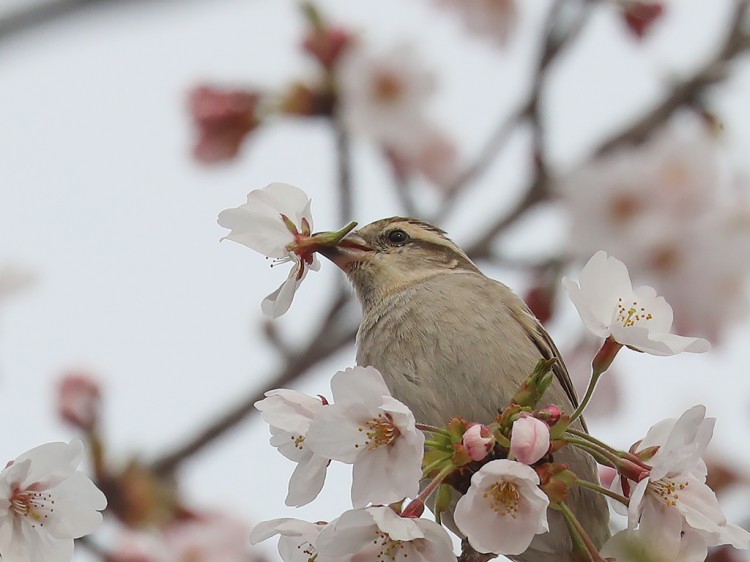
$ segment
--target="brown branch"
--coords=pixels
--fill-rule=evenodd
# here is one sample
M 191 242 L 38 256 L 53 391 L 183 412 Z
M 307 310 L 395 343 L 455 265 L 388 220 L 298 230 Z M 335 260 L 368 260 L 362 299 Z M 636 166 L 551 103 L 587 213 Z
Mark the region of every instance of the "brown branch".
M 497 557 L 495 554 L 484 554 L 476 552 L 470 545 L 467 539 L 462 539 L 462 552 L 457 562 L 486 562 Z
M 315 365 L 354 340 L 356 328 L 351 321 L 344 320 L 340 314 L 351 299 L 347 291 L 341 290 L 331 305 L 327 314 L 316 334 L 301 351 L 288 357 L 286 362 L 264 389 L 253 393 L 181 445 L 152 463 L 153 471 L 163 477 L 171 476 L 183 461 L 198 452 L 251 415 L 255 413 L 254 403 L 262 399 L 268 389 L 277 388 L 289 385 Z
M 677 110 L 684 107 L 702 107 L 702 98 L 709 88 L 724 80 L 728 74 L 728 66 L 738 55 L 750 49 L 750 35 L 742 28 L 750 15 L 750 1 L 740 0 L 736 5 L 730 21 L 730 29 L 717 54 L 689 78 L 676 84 L 668 96 L 634 123 L 614 135 L 600 145 L 594 154 L 599 155 L 605 154 L 623 145 L 639 144 L 648 138 L 651 133 L 666 123 Z
M 705 91 L 725 78 L 728 64 L 740 54 L 750 49 L 750 35 L 743 30 L 743 24 L 750 14 L 750 0 L 739 0 L 733 13 L 731 27 L 717 55 L 691 77 L 676 85 L 671 92 L 664 100 L 635 123 L 603 142 L 594 153 L 598 155 L 606 153 L 621 145 L 638 143 L 644 140 L 655 130 L 662 125 L 681 107 L 698 105 Z M 469 256 L 476 259 L 488 259 L 492 253 L 492 246 L 497 236 L 539 203 L 548 199 L 550 178 L 546 171 L 543 160 L 537 163 L 537 170 L 529 186 L 522 197 L 513 208 L 485 231 L 466 251 Z M 532 126 L 541 126 L 537 123 L 531 118 Z M 575 28 L 580 31 L 582 24 Z M 555 52 L 559 53 L 559 46 Z
M 0 42 L 18 34 L 33 30 L 60 19 L 73 16 L 87 9 L 126 3 L 133 4 L 137 3 L 145 6 L 154 3 L 153 1 L 135 0 L 49 0 L 42 3 L 34 4 L 11 12 L 0 18 Z
M 337 181 L 339 201 L 339 217 L 341 224 L 345 224 L 352 220 L 353 214 L 353 196 L 351 172 L 351 144 L 349 134 L 345 125 L 342 121 L 340 117 L 333 117 L 331 122 L 336 138 L 337 168 Z

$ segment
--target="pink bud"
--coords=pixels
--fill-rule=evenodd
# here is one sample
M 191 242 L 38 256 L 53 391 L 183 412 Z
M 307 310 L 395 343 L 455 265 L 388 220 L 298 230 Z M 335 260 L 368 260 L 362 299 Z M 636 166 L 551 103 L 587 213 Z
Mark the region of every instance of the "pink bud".
M 70 373 L 61 380 L 58 387 L 58 414 L 66 421 L 84 430 L 91 430 L 97 422 L 100 400 L 100 389 L 98 383 L 86 374 L 76 373 Z
M 511 437 L 510 452 L 515 456 L 518 461 L 529 465 L 534 463 L 541 459 L 548 452 L 550 445 L 550 440 L 549 427 L 545 423 L 538 419 L 530 416 L 523 416 L 515 421 L 512 428 Z
M 195 156 L 200 162 L 211 163 L 230 159 L 236 156 L 245 137 L 258 125 L 257 108 L 259 97 L 256 92 L 240 90 L 227 90 L 206 86 L 199 86 L 189 94 L 189 109 L 198 131 L 198 140 L 193 151 Z
M 561 410 L 558 406 L 551 404 L 540 410 L 537 414 L 539 418 L 545 422 L 550 426 L 555 425 L 559 420 L 562 414 Z
M 472 424 L 463 435 L 462 443 L 466 451 L 472 460 L 477 461 L 484 459 L 494 446 L 495 440 L 490 429 L 481 424 Z

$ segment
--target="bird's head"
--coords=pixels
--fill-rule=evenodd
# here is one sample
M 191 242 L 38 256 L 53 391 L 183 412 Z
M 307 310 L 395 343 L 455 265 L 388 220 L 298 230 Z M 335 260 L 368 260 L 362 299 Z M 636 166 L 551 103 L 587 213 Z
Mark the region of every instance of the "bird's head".
M 368 305 L 418 282 L 439 274 L 456 270 L 478 272 L 476 267 L 461 249 L 446 236 L 444 231 L 426 222 L 414 218 L 393 217 L 376 221 L 347 235 L 338 245 L 321 249 L 320 253 L 332 261 L 347 274 L 364 306 Z

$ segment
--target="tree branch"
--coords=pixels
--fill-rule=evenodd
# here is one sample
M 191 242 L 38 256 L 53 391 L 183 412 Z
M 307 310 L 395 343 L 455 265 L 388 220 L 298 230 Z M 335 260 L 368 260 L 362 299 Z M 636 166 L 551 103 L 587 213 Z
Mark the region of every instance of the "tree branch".
M 486 562 L 497 557 L 495 554 L 485 554 L 479 553 L 472 548 L 465 537 L 462 541 L 462 552 L 457 562 Z

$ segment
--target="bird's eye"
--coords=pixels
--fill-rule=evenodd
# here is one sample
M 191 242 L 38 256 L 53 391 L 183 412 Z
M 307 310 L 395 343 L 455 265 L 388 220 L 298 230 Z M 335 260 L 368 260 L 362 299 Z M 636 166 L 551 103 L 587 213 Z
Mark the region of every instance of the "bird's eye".
M 400 245 L 406 242 L 409 238 L 408 234 L 405 231 L 398 229 L 389 232 L 387 236 L 389 242 L 395 245 Z

